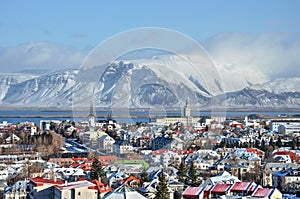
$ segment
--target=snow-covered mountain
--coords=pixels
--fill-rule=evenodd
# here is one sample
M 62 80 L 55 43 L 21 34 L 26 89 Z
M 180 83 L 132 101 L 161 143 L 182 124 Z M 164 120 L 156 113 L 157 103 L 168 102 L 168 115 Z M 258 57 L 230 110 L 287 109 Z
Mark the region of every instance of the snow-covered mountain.
M 300 107 L 300 78 L 293 78 L 279 79 L 261 84 L 251 84 L 246 80 L 237 86 L 240 87 L 244 85 L 242 90 L 224 93 L 220 81 L 214 73 L 202 73 L 186 65 L 180 58 L 163 56 L 149 60 L 116 61 L 105 66 L 88 69 L 78 70 L 66 70 L 38 76 L 31 75 L 17 75 L 0 74 L 1 84 L 1 96 L 0 101 L 3 106 L 46 107 L 56 107 L 65 108 L 73 106 L 78 107 L 90 105 L 91 100 L 95 100 L 96 106 L 107 107 L 125 108 L 144 107 L 153 107 L 157 108 L 164 107 L 182 107 L 187 98 L 192 106 L 201 108 L 206 107 L 211 105 L 243 108 L 248 107 L 254 108 L 257 107 Z M 223 82 L 224 88 L 229 82 Z
M 20 74 L 7 74 L 3 73 L 1 74 L 0 75 L 0 102 L 1 104 L 1 100 L 4 98 L 10 87 L 21 82 L 31 79 L 35 77 L 34 75 Z
M 60 71 L 41 76 L 39 76 L 23 81 L 14 84 L 9 87 L 4 97 L 1 102 L 6 105 L 25 106 L 31 106 L 42 107 L 62 105 L 70 105 L 72 98 L 72 91 L 75 84 L 75 77 L 79 70 L 69 70 L 65 71 Z
M 229 107 L 270 107 L 293 108 L 300 108 L 300 78 L 281 78 L 261 84 L 257 84 L 249 86 L 239 91 L 234 92 L 226 93 L 226 102 L 219 102 L 225 105 L 225 104 Z

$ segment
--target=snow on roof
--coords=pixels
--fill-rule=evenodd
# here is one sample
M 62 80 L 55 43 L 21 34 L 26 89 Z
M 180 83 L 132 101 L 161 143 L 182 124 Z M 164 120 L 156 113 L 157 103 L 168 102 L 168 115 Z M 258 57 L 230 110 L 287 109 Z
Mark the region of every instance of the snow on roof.
M 112 192 L 111 192 L 102 198 L 105 199 L 124 199 L 128 198 L 141 199 L 146 199 L 146 197 L 145 197 L 130 187 L 126 185 L 122 185 L 116 189 Z
M 87 187 L 92 187 L 96 186 L 95 184 L 86 180 L 82 181 L 79 181 L 67 183 L 62 184 L 58 185 L 55 185 L 55 188 L 59 189 L 57 190 L 62 190 L 73 189 Z

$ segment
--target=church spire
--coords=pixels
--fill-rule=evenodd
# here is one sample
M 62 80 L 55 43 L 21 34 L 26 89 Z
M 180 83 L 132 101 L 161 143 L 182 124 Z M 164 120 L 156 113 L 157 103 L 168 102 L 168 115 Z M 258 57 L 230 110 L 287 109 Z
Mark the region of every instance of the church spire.
M 95 115 L 94 104 L 94 100 L 93 99 L 95 98 L 92 98 L 91 103 L 90 101 L 90 106 L 89 121 L 89 126 L 91 127 L 95 127 Z
M 184 116 L 186 117 L 190 117 L 190 108 L 189 103 L 187 98 L 186 100 L 186 104 L 184 110 Z

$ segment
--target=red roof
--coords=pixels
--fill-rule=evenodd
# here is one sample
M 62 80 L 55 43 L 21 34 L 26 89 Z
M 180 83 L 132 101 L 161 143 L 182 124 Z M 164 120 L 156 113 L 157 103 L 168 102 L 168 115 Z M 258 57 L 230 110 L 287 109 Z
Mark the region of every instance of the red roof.
M 239 192 L 248 191 L 250 187 L 249 184 L 250 186 L 251 182 L 236 182 L 231 189 L 231 192 Z
M 35 178 L 30 178 L 31 183 L 32 182 L 37 186 L 42 186 L 44 184 L 51 184 L 56 185 L 65 183 L 62 181 L 56 181 L 49 179 L 45 179 L 41 177 L 37 177 Z
M 258 185 L 253 184 L 249 190 L 249 192 L 253 192 Z M 260 187 L 261 187 L 261 186 L 260 185 Z
M 189 187 L 184 191 L 183 196 L 183 197 L 190 198 L 200 196 L 198 195 L 202 192 L 204 188 L 202 187 Z
M 270 196 L 271 192 L 272 194 L 273 189 L 265 188 L 258 188 L 254 194 L 253 193 L 253 197 L 266 197 Z
M 213 186 L 214 185 L 207 185 L 205 188 L 203 196 L 205 197 L 203 198 L 208 198 L 210 194 L 210 191 Z
M 231 186 L 231 184 L 216 184 L 211 191 L 212 194 L 225 194 L 226 190 L 227 192 Z
M 296 160 L 300 160 L 300 156 L 297 154 L 293 152 L 289 151 L 278 151 L 274 153 L 274 157 L 276 155 L 289 155 L 291 160 L 298 161 Z
M 254 148 L 247 148 L 246 151 L 249 152 L 254 153 L 260 156 L 263 156 L 264 154 L 264 152 L 258 149 Z
M 99 156 L 98 159 L 100 161 L 114 161 L 118 159 L 118 157 L 116 156 Z
M 100 182 L 97 180 L 92 180 L 91 182 L 95 184 L 96 184 L 96 188 L 98 189 L 98 192 L 103 193 L 104 193 L 112 191 L 111 187 L 107 186 L 106 186 L 101 182 Z

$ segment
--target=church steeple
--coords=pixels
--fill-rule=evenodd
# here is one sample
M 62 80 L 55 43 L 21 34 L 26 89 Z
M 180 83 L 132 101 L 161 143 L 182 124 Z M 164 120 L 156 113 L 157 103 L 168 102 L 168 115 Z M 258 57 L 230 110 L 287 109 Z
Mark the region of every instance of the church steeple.
M 90 112 L 88 118 L 89 116 L 89 126 L 91 127 L 95 127 L 95 115 L 94 106 L 94 102 L 95 101 L 91 100 L 90 107 Z
M 187 98 L 186 100 L 186 104 L 184 110 L 184 116 L 186 117 L 190 117 L 190 108 L 189 103 Z

